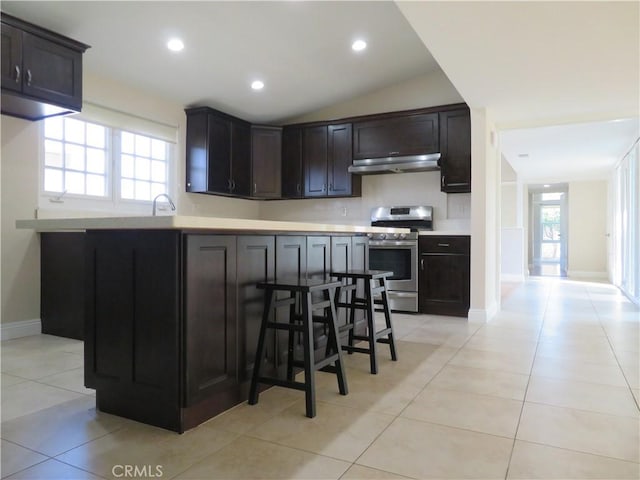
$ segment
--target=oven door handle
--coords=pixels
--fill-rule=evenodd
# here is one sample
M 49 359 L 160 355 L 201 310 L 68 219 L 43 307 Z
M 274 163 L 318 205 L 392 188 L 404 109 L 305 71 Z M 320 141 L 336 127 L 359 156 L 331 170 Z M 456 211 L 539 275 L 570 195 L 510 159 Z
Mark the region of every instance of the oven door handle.
M 381 241 L 375 240 L 377 241 L 370 241 L 369 244 L 370 247 L 390 248 L 399 247 L 417 247 L 417 241 L 393 241 L 385 240 Z

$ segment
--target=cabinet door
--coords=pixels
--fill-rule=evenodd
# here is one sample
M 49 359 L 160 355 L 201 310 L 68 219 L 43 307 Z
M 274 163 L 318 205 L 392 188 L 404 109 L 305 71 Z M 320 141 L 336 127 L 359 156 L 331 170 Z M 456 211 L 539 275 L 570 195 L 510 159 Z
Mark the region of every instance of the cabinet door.
M 252 177 L 252 196 L 260 198 L 280 198 L 281 194 L 281 170 L 282 148 L 282 129 L 277 127 L 252 127 L 251 131 L 252 165 L 251 169 Z
M 369 267 L 369 239 L 365 236 L 354 236 L 352 239 L 352 263 L 351 268 L 354 270 L 367 270 Z M 355 330 L 357 335 L 364 335 L 366 332 L 365 311 L 361 310 L 356 310 L 355 314 L 356 324 Z M 357 298 L 365 298 L 364 282 L 359 282 L 356 291 Z
M 6 89 L 19 92 L 21 91 L 22 69 L 22 33 L 19 29 L 3 23 L 1 25 L 1 83 L 2 89 Z
M 327 127 L 324 126 L 313 127 L 305 128 L 303 132 L 303 163 L 305 175 L 305 185 L 304 196 L 308 197 L 327 196 Z
M 84 250 L 85 242 L 85 234 L 81 232 L 44 232 L 40 234 L 41 240 L 41 309 L 42 333 L 52 335 L 84 340 L 84 292 L 85 280 L 84 276 L 85 254 Z
M 215 193 L 225 193 L 227 194 L 231 192 L 231 123 L 229 120 L 210 114 L 208 116 L 208 134 L 206 140 L 206 148 L 208 151 L 208 184 L 205 191 Z
M 327 277 L 330 271 L 331 265 L 331 238 L 327 236 L 307 236 L 307 277 L 311 279 L 323 279 Z M 314 347 L 316 350 L 316 358 L 322 358 L 328 337 L 326 329 L 321 323 L 314 325 Z M 323 294 L 313 294 L 313 301 L 316 302 L 323 300 Z
M 236 349 L 237 335 L 236 310 L 236 240 L 235 236 L 211 235 L 186 235 L 186 243 L 184 281 L 184 323 L 186 382 L 184 405 L 190 406 L 218 392 L 235 388 L 238 382 Z
M 471 191 L 471 135 L 470 116 L 468 108 L 446 112 L 440 112 L 440 118 L 441 172 L 441 191 L 449 193 L 463 193 Z
M 327 129 L 328 137 L 328 179 L 329 183 L 328 196 L 350 196 L 352 193 L 352 175 L 347 171 L 352 162 L 352 129 L 351 124 L 343 124 L 341 125 L 329 125 Z
M 351 237 L 343 237 L 335 236 L 331 238 L 331 271 L 346 271 L 352 268 L 352 249 Z M 347 316 L 346 309 L 339 309 L 338 314 L 338 327 L 345 325 L 347 320 Z M 342 296 L 342 301 L 344 301 L 346 297 Z M 343 336 L 346 336 L 346 331 Z
M 406 115 L 355 123 L 353 126 L 354 130 L 353 139 L 353 151 L 355 159 L 360 159 L 435 153 L 439 151 L 438 125 L 438 113 L 424 114 Z
M 239 333 L 238 350 L 240 381 L 250 380 L 253 369 L 258 337 L 263 311 L 264 291 L 256 288 L 257 283 L 273 279 L 275 275 L 275 238 L 271 236 L 257 236 L 244 235 L 238 236 L 237 245 L 238 258 L 237 263 L 238 307 L 238 327 Z M 271 355 L 273 350 L 266 354 Z M 269 372 L 265 369 L 265 374 Z
M 180 262 L 181 240 L 180 231 L 89 231 L 86 235 L 86 259 L 85 374 L 85 385 L 97 390 L 97 407 L 104 412 L 125 412 L 129 418 L 180 432 L 180 378 L 179 369 L 183 360 L 180 356 L 181 319 L 180 298 Z
M 24 94 L 36 97 L 46 102 L 64 106 L 79 111 L 82 106 L 82 53 L 25 32 L 23 36 L 23 57 L 22 90 Z
M 303 183 L 302 166 L 302 129 L 295 127 L 285 127 L 282 132 L 282 198 L 298 198 L 302 197 L 302 187 Z
M 235 121 L 232 124 L 231 174 L 231 193 L 240 196 L 249 196 L 251 191 L 251 128 L 249 124 L 243 122 Z
M 296 236 L 280 235 L 276 237 L 276 277 L 280 279 L 289 277 L 294 278 L 305 277 L 307 269 L 307 240 L 305 236 Z M 288 358 L 288 341 L 290 333 L 286 331 L 274 331 L 275 339 L 275 354 L 274 359 L 275 367 L 278 371 L 281 378 L 285 378 L 287 360 Z M 281 307 L 276 311 L 277 321 L 281 323 L 289 323 L 289 307 Z M 286 292 L 277 292 L 277 298 L 281 299 L 291 296 Z M 297 304 L 295 308 L 297 313 L 301 314 L 301 305 Z M 300 342 L 296 342 L 296 345 L 301 344 L 301 338 Z
M 420 254 L 419 269 L 419 307 L 421 313 L 425 313 L 462 316 L 467 316 L 470 302 L 470 241 L 469 237 L 460 236 L 456 237 L 440 237 L 429 236 L 420 238 L 419 243 Z

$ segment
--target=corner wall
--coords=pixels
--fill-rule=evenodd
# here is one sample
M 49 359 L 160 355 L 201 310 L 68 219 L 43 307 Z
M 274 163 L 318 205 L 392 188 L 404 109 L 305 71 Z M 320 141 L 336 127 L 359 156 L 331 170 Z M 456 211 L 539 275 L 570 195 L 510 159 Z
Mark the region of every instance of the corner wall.
M 569 182 L 568 209 L 568 276 L 576 278 L 599 278 L 606 279 L 608 275 L 607 228 L 608 181 Z

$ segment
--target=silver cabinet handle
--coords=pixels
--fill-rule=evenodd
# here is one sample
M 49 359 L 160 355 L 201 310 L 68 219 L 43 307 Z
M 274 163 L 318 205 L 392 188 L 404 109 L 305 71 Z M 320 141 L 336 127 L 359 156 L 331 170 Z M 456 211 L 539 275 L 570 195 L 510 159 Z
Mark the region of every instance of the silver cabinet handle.
M 230 179 L 228 179 L 228 189 L 231 190 L 232 190 L 232 180 Z
M 19 66 L 17 65 L 16 64 L 14 71 L 15 69 L 15 82 L 18 83 L 20 82 L 21 76 L 21 71 Z
M 420 262 L 422 272 L 423 270 L 424 272 L 424 258 L 422 258 Z
M 400 153 L 399 151 L 393 151 L 388 153 L 390 154 L 388 155 L 396 155 Z
M 451 245 L 448 243 L 438 243 L 438 246 L 441 247 L 448 247 Z
M 322 192 L 325 192 L 326 190 L 326 184 L 323 184 L 322 187 Z
M 236 186 L 235 180 L 232 180 L 231 183 L 231 189 L 234 190 L 235 190 Z
M 441 175 L 441 188 L 444 188 L 445 184 L 445 175 L 443 175 L 445 174 Z
M 187 185 L 187 187 L 191 187 L 191 182 L 188 182 Z
M 257 193 L 257 183 L 254 183 L 254 187 L 253 191 L 254 189 L 254 194 Z
M 297 183 L 296 187 L 297 193 L 301 193 L 301 184 L 299 183 Z
M 32 78 L 32 74 L 30 69 L 27 69 L 27 85 L 30 86 L 31 86 Z
M 333 189 L 333 185 L 331 182 L 329 185 L 329 190 L 332 191 Z

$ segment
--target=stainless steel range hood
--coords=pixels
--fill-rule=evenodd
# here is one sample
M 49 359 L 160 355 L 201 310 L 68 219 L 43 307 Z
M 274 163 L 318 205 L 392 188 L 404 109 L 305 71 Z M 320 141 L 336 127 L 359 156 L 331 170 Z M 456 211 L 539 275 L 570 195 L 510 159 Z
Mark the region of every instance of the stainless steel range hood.
M 362 159 L 353 161 L 353 165 L 348 168 L 348 171 L 353 174 L 365 175 L 372 174 L 398 173 L 411 172 L 432 171 L 440 169 L 439 165 L 440 153 L 406 156 Z

